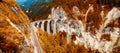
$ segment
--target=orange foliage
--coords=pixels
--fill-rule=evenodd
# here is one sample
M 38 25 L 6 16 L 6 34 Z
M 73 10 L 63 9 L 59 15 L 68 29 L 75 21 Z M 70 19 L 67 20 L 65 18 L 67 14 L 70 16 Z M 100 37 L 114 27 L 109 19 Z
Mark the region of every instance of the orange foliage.
M 24 13 L 17 3 L 16 4 L 15 0 L 2 0 L 4 1 L 0 2 L 0 15 L 3 14 L 5 19 L 6 17 L 7 19 L 7 17 L 15 23 L 15 24 L 20 23 L 21 23 L 21 26 L 22 24 L 25 28 L 29 23 L 29 19 L 28 18 Z
M 93 51 L 89 49 L 87 49 L 84 47 L 85 46 L 80 44 L 76 45 L 72 42 L 74 41 L 70 41 L 70 43 L 67 43 L 67 33 L 63 32 L 58 32 L 57 34 L 53 35 L 54 34 L 49 34 L 46 32 L 39 30 L 37 33 L 41 44 L 43 49 L 44 49 L 44 52 L 47 53 L 94 53 L 92 52 L 100 53 L 97 51 Z

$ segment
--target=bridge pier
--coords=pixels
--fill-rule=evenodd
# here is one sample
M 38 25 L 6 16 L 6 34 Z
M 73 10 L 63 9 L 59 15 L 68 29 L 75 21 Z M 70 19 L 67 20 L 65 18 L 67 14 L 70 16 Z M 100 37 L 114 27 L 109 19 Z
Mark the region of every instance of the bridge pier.
M 57 30 L 57 25 L 56 27 L 58 19 L 54 19 L 54 25 L 53 30 L 53 34 L 55 34 Z
M 50 21 L 52 20 L 47 20 L 47 32 L 50 33 Z

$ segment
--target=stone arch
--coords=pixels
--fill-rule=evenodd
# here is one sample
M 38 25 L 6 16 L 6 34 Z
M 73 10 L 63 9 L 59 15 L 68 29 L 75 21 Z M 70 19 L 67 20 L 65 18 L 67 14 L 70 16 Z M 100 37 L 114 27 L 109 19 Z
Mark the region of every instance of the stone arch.
M 41 27 L 42 22 L 40 20 L 38 28 L 39 27 Z
M 50 20 L 50 32 L 53 33 L 53 28 L 54 20 Z
M 45 20 L 44 23 L 44 31 L 47 31 L 47 22 L 49 21 Z
M 54 35 L 57 31 L 57 26 L 58 28 L 57 23 L 61 22 L 61 19 L 50 19 L 46 20 L 40 20 L 38 24 L 38 27 L 42 28 L 40 29 L 49 33 L 54 33 Z M 37 24 L 36 23 L 36 25 L 37 25 Z
M 36 21 L 34 25 L 36 28 L 38 24 L 37 23 Z

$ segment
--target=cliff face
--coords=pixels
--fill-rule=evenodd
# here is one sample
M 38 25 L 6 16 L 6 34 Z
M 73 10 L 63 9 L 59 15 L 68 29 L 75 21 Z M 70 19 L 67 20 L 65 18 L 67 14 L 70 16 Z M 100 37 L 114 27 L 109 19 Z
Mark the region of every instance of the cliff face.
M 7 53 L 18 53 L 16 52 L 24 53 L 27 52 L 25 51 L 30 52 L 29 48 L 30 49 L 27 41 L 28 41 L 26 37 L 29 37 L 29 33 L 27 28 L 30 22 L 28 18 L 24 13 L 20 7 L 16 4 L 15 0 L 4 0 L 0 2 L 0 53 L 4 52 Z

